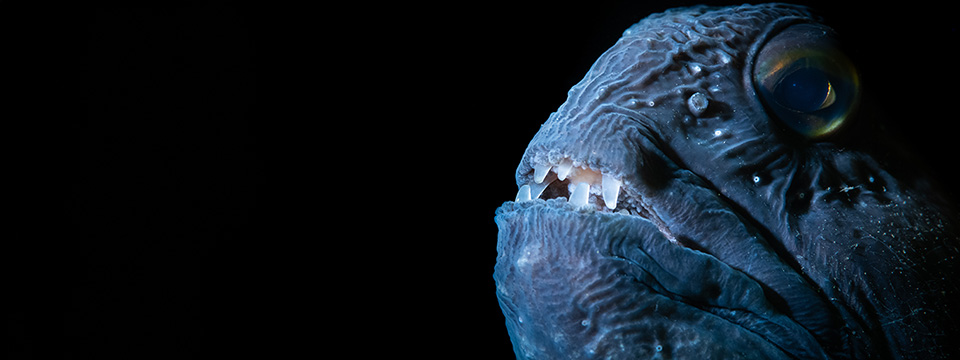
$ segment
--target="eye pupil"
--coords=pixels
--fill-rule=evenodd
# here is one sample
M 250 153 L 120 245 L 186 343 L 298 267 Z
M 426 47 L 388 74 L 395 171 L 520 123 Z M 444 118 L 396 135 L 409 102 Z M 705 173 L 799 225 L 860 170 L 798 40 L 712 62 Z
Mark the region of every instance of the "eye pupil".
M 776 88 L 775 93 L 777 100 L 781 105 L 794 110 L 802 112 L 812 112 L 826 108 L 835 100 L 835 95 L 831 83 L 827 77 L 822 71 L 812 68 L 801 68 L 784 77 Z

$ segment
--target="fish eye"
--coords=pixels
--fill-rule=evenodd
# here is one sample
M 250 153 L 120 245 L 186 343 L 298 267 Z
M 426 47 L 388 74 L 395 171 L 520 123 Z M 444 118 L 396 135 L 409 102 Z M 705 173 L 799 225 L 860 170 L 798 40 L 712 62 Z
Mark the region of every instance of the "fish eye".
M 845 124 L 856 108 L 859 98 L 859 80 L 857 72 L 851 62 L 840 50 L 832 30 L 823 26 L 812 24 L 797 24 L 789 27 L 774 36 L 765 44 L 756 57 L 753 76 L 754 83 L 766 108 L 785 126 L 808 138 L 814 139 L 833 134 Z

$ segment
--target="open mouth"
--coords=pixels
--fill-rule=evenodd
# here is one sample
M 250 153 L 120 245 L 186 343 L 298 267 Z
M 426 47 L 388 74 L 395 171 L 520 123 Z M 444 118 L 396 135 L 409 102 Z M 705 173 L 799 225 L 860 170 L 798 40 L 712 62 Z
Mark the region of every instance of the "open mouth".
M 569 158 L 564 158 L 557 163 L 544 163 L 533 167 L 532 174 L 528 174 L 528 183 L 520 187 L 514 201 L 521 202 L 555 199 L 566 199 L 568 203 L 578 210 L 591 210 L 604 213 L 611 213 L 642 218 L 654 223 L 669 240 L 676 242 L 668 228 L 642 200 L 635 184 L 627 182 L 611 174 L 596 170 Z

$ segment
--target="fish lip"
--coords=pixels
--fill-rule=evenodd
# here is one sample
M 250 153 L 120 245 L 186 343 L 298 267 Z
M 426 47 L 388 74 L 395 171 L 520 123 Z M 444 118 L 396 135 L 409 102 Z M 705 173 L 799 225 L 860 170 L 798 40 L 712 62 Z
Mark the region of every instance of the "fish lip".
M 524 216 L 532 212 L 548 209 L 556 211 L 559 213 L 577 213 L 607 217 L 611 223 L 637 221 L 648 223 L 656 225 L 651 219 L 641 216 L 599 211 L 591 207 L 577 207 L 571 204 L 564 198 L 552 198 L 548 199 L 538 199 L 527 201 L 509 201 L 505 202 L 495 210 L 495 219 Z
M 536 166 L 545 164 L 556 165 L 567 159 L 573 161 L 574 166 L 586 168 L 638 184 L 640 179 L 635 178 L 643 166 L 642 161 L 636 161 L 644 156 L 643 152 L 648 151 L 660 154 L 665 145 L 660 137 L 659 121 L 648 114 L 636 111 L 629 111 L 615 106 L 603 105 L 597 121 L 609 121 L 611 125 L 620 129 L 616 141 L 618 146 L 605 145 L 607 149 L 601 150 L 575 145 L 582 144 L 584 139 L 575 136 L 571 138 L 568 133 L 564 133 L 559 139 L 541 140 L 541 136 L 551 137 L 556 135 L 542 135 L 545 129 L 549 132 L 558 132 L 549 124 L 558 121 L 559 116 L 555 112 L 534 136 L 524 153 L 515 173 L 516 183 L 518 187 L 530 182 Z
M 527 290 L 526 286 L 542 287 L 557 284 L 573 292 L 573 299 L 583 299 L 583 292 L 597 283 L 578 283 L 592 273 L 585 270 L 624 266 L 614 277 L 601 277 L 603 284 L 616 284 L 626 277 L 668 300 L 697 313 L 719 318 L 729 325 L 739 327 L 750 333 L 761 334 L 763 329 L 754 326 L 771 321 L 780 327 L 769 342 L 779 344 L 797 339 L 810 353 L 819 353 L 818 345 L 802 326 L 792 321 L 788 316 L 771 309 L 765 301 L 765 291 L 747 274 L 708 253 L 668 243 L 653 221 L 639 216 L 629 216 L 573 206 L 561 198 L 520 202 L 505 202 L 496 211 L 495 220 L 499 228 L 497 264 L 494 269 L 498 298 L 507 318 L 509 332 L 538 331 L 517 322 L 517 317 L 532 316 L 525 321 L 547 320 L 553 316 L 575 316 L 588 307 L 553 301 L 558 289 Z M 703 288 L 703 284 L 710 284 L 712 277 L 696 279 L 683 277 L 687 267 L 696 269 L 724 268 L 716 274 L 724 278 L 739 278 L 740 284 L 727 289 L 725 280 L 717 280 L 715 289 Z M 538 315 L 549 304 L 556 304 L 575 315 L 548 312 Z M 551 277 L 540 279 L 552 269 L 557 269 L 562 272 L 560 283 Z M 639 299 L 649 297 L 642 291 L 626 296 Z M 740 294 L 744 283 L 750 283 L 749 296 Z M 628 305 L 630 313 L 642 308 L 648 305 Z M 547 301 L 528 302 L 544 295 L 548 296 Z M 702 268 L 705 263 L 714 264 Z M 541 319 L 546 313 L 553 314 Z

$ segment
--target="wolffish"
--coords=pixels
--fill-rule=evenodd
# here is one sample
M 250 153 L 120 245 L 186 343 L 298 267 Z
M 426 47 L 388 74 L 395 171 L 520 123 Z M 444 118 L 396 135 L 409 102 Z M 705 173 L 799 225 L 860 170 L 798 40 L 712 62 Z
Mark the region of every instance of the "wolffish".
M 663 358 L 862 359 L 937 359 L 960 355 L 960 310 L 952 300 L 960 296 L 957 280 L 960 249 L 956 211 L 924 176 L 912 170 L 881 128 L 861 93 L 860 73 L 844 51 L 838 35 L 806 7 L 778 4 L 718 8 L 701 6 L 672 10 L 647 17 L 631 27 L 596 62 L 529 143 L 516 172 L 518 192 L 514 201 L 504 203 L 496 212 L 498 256 L 494 274 L 498 297 L 517 359 Z

